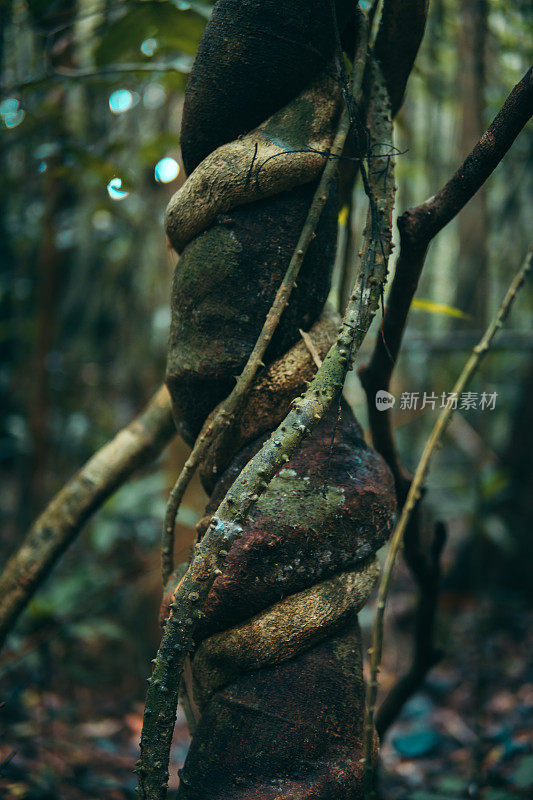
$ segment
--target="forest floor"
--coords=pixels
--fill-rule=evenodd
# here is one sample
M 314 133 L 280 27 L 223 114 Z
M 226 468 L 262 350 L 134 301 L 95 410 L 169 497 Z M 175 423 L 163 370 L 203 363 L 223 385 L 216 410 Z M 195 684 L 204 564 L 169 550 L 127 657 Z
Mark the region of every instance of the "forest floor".
M 452 800 L 463 798 L 486 800 L 507 800 L 533 797 L 533 748 L 530 736 L 533 716 L 533 674 L 530 655 L 533 650 L 533 613 L 515 601 L 476 603 L 471 596 L 446 593 L 441 597 L 440 634 L 449 652 L 430 674 L 420 691 L 412 697 L 387 735 L 382 750 L 380 793 L 382 800 Z M 138 744 L 142 721 L 142 703 L 125 704 L 122 689 L 63 685 L 60 691 L 52 676 L 44 674 L 37 683 L 25 683 L 8 650 L 4 660 L 8 670 L 1 667 L 3 732 L 0 742 L 0 799 L 7 800 L 123 800 L 134 797 L 135 779 L 131 769 L 138 756 Z M 385 661 L 380 682 L 385 691 L 408 664 L 413 594 L 404 570 L 400 570 L 389 608 Z M 179 779 L 177 773 L 185 758 L 189 741 L 185 719 L 180 711 L 173 742 L 169 799 L 174 797 Z M 372 613 L 371 607 L 365 609 L 361 623 L 367 635 Z

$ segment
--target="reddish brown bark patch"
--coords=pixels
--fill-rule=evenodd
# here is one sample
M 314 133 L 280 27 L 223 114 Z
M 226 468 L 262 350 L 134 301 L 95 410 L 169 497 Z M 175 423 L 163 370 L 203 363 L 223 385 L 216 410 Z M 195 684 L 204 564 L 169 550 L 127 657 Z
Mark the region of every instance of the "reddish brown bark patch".
M 395 508 L 395 498 L 392 477 L 381 457 L 364 442 L 360 428 L 348 406 L 343 403 L 337 425 L 338 408 L 332 409 L 270 485 L 251 514 L 242 537 L 232 548 L 225 562 L 223 573 L 214 583 L 204 609 L 205 617 L 199 624 L 197 635 L 198 640 L 243 621 L 288 595 L 303 589 L 374 554 L 391 533 Z M 228 486 L 262 443 L 262 439 L 246 447 L 218 483 L 212 498 L 211 508 L 215 509 Z
M 362 799 L 361 780 L 362 735 L 364 694 L 359 629 L 355 619 L 339 634 L 317 645 L 291 661 L 245 675 L 215 694 L 202 715 L 182 771 L 178 799 L 185 800 L 295 800 L 356 800 Z

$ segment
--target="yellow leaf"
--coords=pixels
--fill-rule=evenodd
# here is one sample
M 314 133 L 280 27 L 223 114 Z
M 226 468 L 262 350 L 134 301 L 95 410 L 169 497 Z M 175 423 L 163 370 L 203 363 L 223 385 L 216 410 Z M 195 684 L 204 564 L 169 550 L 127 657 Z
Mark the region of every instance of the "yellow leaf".
M 341 209 L 338 216 L 338 221 L 340 226 L 344 226 L 347 224 L 348 216 L 349 209 L 347 205 L 344 205 Z
M 472 317 L 459 309 L 449 305 L 441 303 L 437 303 L 426 299 L 416 298 L 412 302 L 412 307 L 432 313 L 442 314 L 456 318 L 468 320 L 472 319 Z

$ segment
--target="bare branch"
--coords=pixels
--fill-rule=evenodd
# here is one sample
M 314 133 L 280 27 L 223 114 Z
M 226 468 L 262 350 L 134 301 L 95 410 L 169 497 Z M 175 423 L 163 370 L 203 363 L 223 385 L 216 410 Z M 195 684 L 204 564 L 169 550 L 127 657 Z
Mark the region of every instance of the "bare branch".
M 86 522 L 112 493 L 127 480 L 137 468 L 153 460 L 176 433 L 171 411 L 170 400 L 166 387 L 160 387 L 148 405 L 134 420 L 98 451 L 89 460 L 56 495 L 31 527 L 22 545 L 7 563 L 0 577 L 0 646 L 35 592 L 64 552 L 74 541 Z
M 532 113 L 533 87 L 530 70 L 513 90 L 488 130 L 457 172 L 437 194 L 418 207 L 407 211 L 398 220 L 401 238 L 401 247 L 384 317 L 369 364 L 360 369 L 360 377 L 365 390 L 373 443 L 393 472 L 399 508 L 404 504 L 411 485 L 412 477 L 400 460 L 395 445 L 390 411 L 377 411 L 374 401 L 377 390 L 389 388 L 391 376 L 396 363 L 410 306 L 423 268 L 428 247 L 432 239 L 465 205 L 489 176 L 510 147 Z M 419 508 L 415 508 L 407 523 L 404 556 L 419 590 L 413 664 L 384 700 L 376 718 L 376 728 L 382 736 L 405 702 L 420 684 L 439 656 L 432 639 L 438 592 L 438 553 L 433 552 L 423 566 L 420 548 L 421 534 Z
M 18 83 L 6 84 L 0 87 L 3 93 L 18 92 L 36 89 L 51 83 L 97 79 L 122 75 L 131 73 L 135 74 L 144 73 L 163 74 L 167 73 L 188 74 L 177 62 L 163 64 L 127 63 L 106 66 L 96 69 L 74 70 L 55 70 Z
M 421 528 L 417 506 L 414 510 L 411 520 L 415 523 L 407 527 L 404 538 L 404 558 L 417 585 L 418 596 L 415 614 L 415 625 L 412 661 L 406 673 L 402 675 L 388 693 L 377 711 L 375 725 L 378 736 L 382 739 L 391 725 L 395 721 L 406 702 L 419 689 L 428 673 L 442 659 L 443 653 L 434 643 L 434 628 L 440 590 L 440 559 L 446 540 L 446 526 L 438 521 L 434 527 L 433 538 L 427 555 L 423 552 L 421 538 Z
M 405 532 L 412 513 L 418 502 L 429 470 L 431 459 L 443 436 L 453 415 L 454 409 L 453 401 L 449 398 L 446 406 L 439 415 L 424 449 L 416 470 L 398 523 L 391 540 L 378 592 L 377 605 L 373 628 L 370 655 L 370 675 L 367 690 L 365 721 L 365 771 L 364 778 L 365 796 L 371 797 L 373 793 L 373 767 L 372 756 L 374 741 L 374 717 L 378 685 L 378 674 L 381 662 L 383 642 L 383 632 L 385 608 L 391 585 L 396 558 L 403 541 Z M 533 250 L 530 250 L 524 263 L 512 282 L 498 311 L 479 343 L 475 346 L 452 390 L 452 396 L 458 397 L 466 387 L 489 350 L 493 339 L 502 326 L 510 311 L 519 291 L 531 269 L 533 258 Z
M 374 401 L 376 391 L 389 388 L 391 375 L 397 360 L 409 311 L 425 261 L 426 254 L 431 241 L 456 215 L 481 187 L 502 159 L 533 113 L 533 76 L 531 68 L 509 95 L 503 106 L 485 133 L 458 170 L 440 191 L 420 206 L 406 211 L 398 220 L 401 241 L 400 250 L 384 316 L 369 364 L 360 369 L 360 377 L 367 396 L 369 419 L 374 446 L 385 459 L 394 474 L 399 502 L 403 504 L 410 484 L 410 476 L 401 463 L 396 452 L 389 411 L 377 411 Z

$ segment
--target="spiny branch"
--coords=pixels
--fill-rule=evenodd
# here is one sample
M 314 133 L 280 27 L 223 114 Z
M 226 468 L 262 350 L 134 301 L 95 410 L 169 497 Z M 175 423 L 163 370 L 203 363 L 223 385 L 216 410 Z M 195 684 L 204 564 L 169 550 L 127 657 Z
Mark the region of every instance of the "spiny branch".
M 480 188 L 497 166 L 533 113 L 533 72 L 531 68 L 512 91 L 490 126 L 458 170 L 439 192 L 418 207 L 408 210 L 397 219 L 400 236 L 400 250 L 383 320 L 375 342 L 374 350 L 369 363 L 358 372 L 366 393 L 370 425 L 374 446 L 385 459 L 393 473 L 400 506 L 404 503 L 412 478 L 400 462 L 394 442 L 390 411 L 377 411 L 374 400 L 377 390 L 388 390 L 392 373 L 397 360 L 409 311 L 425 261 L 428 248 L 432 240 L 459 212 Z
M 533 112 L 533 78 L 530 70 L 515 87 L 491 125 L 459 169 L 440 191 L 420 206 L 406 211 L 398 220 L 400 235 L 400 250 L 384 316 L 369 364 L 360 369 L 359 374 L 365 391 L 373 444 L 386 461 L 394 476 L 399 509 L 404 505 L 413 477 L 404 466 L 396 450 L 390 410 L 378 411 L 374 403 L 377 390 L 388 390 L 401 345 L 408 314 L 420 277 L 431 240 L 464 206 L 484 183 L 508 150 Z M 416 618 L 415 658 L 410 669 L 385 699 L 376 719 L 376 727 L 382 735 L 398 711 L 437 660 L 437 652 L 431 641 L 436 600 L 434 580 L 430 586 L 415 562 L 420 566 L 417 554 L 420 549 L 420 516 L 415 509 L 409 520 L 405 535 L 405 557 L 420 593 Z M 422 617 L 428 627 L 422 635 L 420 628 Z M 427 567 L 432 573 L 439 565 Z
M 373 780 L 374 770 L 372 760 L 374 729 L 374 717 L 378 685 L 378 674 L 381 662 L 385 608 L 391 585 L 395 562 L 411 515 L 420 497 L 429 469 L 432 456 L 439 445 L 453 415 L 454 409 L 454 402 L 449 398 L 446 406 L 439 415 L 424 449 L 416 470 L 396 528 L 392 537 L 378 591 L 377 605 L 373 628 L 370 652 L 370 675 L 367 690 L 364 735 L 364 753 L 365 763 L 364 782 L 365 796 L 373 797 Z M 522 267 L 514 278 L 496 315 L 489 325 L 481 340 L 474 348 L 452 390 L 451 395 L 457 397 L 463 392 L 489 350 L 493 339 L 504 323 L 531 267 L 533 259 L 533 251 L 530 251 Z
M 37 589 L 64 552 L 73 542 L 89 518 L 119 486 L 126 482 L 136 469 L 154 460 L 176 433 L 171 410 L 170 399 L 166 387 L 161 387 L 144 410 L 134 420 L 98 451 L 87 462 L 56 495 L 31 527 L 23 543 L 7 563 L 0 577 L 0 646 Z
M 297 449 L 304 437 L 309 435 L 342 390 L 347 372 L 377 310 L 383 283 L 386 277 L 391 235 L 391 222 L 394 191 L 393 161 L 388 160 L 377 182 L 370 176 L 380 228 L 382 246 L 378 246 L 373 237 L 373 226 L 370 217 L 366 228 L 362 256 L 365 273 L 361 272 L 349 302 L 337 341 L 331 348 L 303 396 L 294 401 L 291 411 L 262 448 L 244 468 L 227 493 L 212 519 L 202 541 L 196 545 L 196 551 L 188 570 L 176 588 L 169 618 L 164 632 L 147 693 L 138 773 L 141 797 L 151 800 L 165 798 L 168 779 L 168 760 L 177 707 L 179 686 L 186 656 L 193 646 L 193 633 L 214 580 L 220 574 L 231 546 L 242 534 L 242 526 L 249 512 L 274 476 Z M 385 87 L 375 68 L 376 78 L 371 100 L 374 108 L 370 116 L 375 141 L 390 141 L 392 133 Z M 386 106 L 387 113 L 378 113 Z

